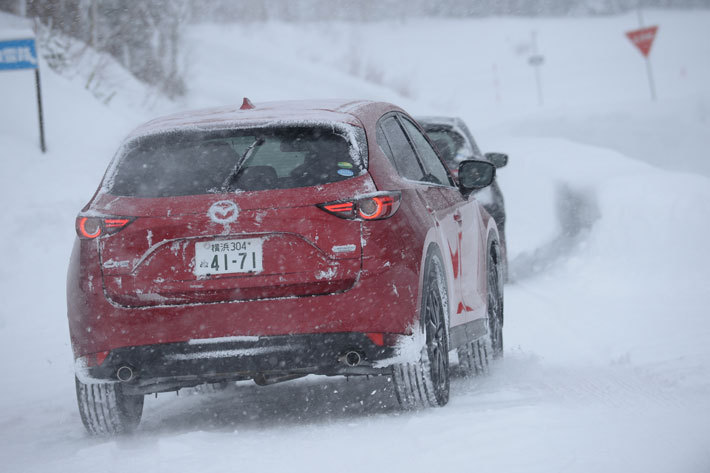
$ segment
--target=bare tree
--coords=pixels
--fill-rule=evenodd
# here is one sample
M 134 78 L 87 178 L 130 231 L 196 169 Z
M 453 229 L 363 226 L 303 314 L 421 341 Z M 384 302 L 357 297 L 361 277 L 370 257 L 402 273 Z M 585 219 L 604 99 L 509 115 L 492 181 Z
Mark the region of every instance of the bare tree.
M 35 18 L 46 27 L 82 41 L 97 51 L 108 53 L 135 75 L 139 79 L 158 88 L 171 98 L 185 93 L 184 66 L 181 62 L 182 41 L 184 28 L 190 21 L 191 0 L 142 0 L 138 2 L 126 2 L 122 0 L 0 0 L 0 9 Z

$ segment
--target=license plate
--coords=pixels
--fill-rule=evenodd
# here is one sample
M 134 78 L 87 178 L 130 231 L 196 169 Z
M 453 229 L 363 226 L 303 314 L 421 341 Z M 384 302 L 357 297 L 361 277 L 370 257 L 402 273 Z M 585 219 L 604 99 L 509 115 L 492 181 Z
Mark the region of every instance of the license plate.
M 195 246 L 195 262 L 194 275 L 201 276 L 219 274 L 263 272 L 262 259 L 262 239 L 252 238 L 253 239 L 219 240 L 204 242 L 197 242 Z

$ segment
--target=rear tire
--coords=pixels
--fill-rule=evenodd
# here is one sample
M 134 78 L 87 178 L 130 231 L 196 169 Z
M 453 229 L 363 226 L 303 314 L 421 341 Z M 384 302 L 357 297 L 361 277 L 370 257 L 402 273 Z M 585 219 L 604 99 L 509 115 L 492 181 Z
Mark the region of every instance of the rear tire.
M 93 435 L 114 435 L 132 432 L 140 422 L 143 409 L 144 395 L 128 395 L 123 393 L 122 385 L 118 383 L 86 384 L 76 379 L 76 392 L 79 409 L 82 421 L 87 431 Z
M 395 392 L 400 405 L 408 409 L 422 407 L 446 405 L 449 399 L 449 362 L 448 353 L 449 349 L 448 336 L 448 295 L 441 255 L 435 248 L 426 258 L 421 309 L 421 326 L 426 338 L 426 343 L 421 352 L 419 361 L 414 363 L 402 363 L 392 366 L 392 372 Z
M 467 376 L 479 376 L 489 373 L 489 364 L 492 353 L 492 349 L 490 335 L 486 335 L 457 349 L 459 361 L 459 369 Z
M 503 357 L 503 276 L 502 272 L 503 266 L 501 259 L 500 249 L 496 241 L 489 243 L 489 250 L 487 259 L 488 305 L 488 333 L 474 342 L 470 342 L 458 348 L 459 368 L 466 375 L 471 375 L 475 376 L 489 373 L 490 361 Z

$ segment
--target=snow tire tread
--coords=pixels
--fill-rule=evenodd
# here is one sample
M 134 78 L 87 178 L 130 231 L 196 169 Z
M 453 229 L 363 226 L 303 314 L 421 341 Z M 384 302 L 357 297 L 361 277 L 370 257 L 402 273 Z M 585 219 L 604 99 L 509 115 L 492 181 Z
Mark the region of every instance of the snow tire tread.
M 93 435 L 114 435 L 128 433 L 134 430 L 140 421 L 143 405 L 143 396 L 128 396 L 123 393 L 120 385 L 116 383 L 88 384 L 83 383 L 76 379 L 76 391 L 79 410 L 82 421 L 87 431 Z
M 401 363 L 393 367 L 393 379 L 397 398 L 401 406 L 406 409 L 414 409 L 428 407 L 435 407 L 439 405 L 434 394 L 434 386 L 428 374 L 428 367 L 424 366 L 424 363 Z

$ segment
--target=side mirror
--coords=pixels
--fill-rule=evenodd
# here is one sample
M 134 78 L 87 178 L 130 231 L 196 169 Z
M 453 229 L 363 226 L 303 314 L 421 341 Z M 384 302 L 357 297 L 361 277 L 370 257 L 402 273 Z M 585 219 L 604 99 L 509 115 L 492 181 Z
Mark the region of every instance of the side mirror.
M 492 183 L 495 176 L 496 167 L 491 163 L 485 161 L 473 160 L 466 160 L 459 164 L 458 174 L 459 184 L 462 194 L 467 195 L 474 191 L 488 186 Z
M 501 168 L 507 165 L 508 161 L 508 155 L 504 153 L 498 153 L 492 152 L 490 153 L 485 153 L 485 158 L 491 162 L 496 168 Z

